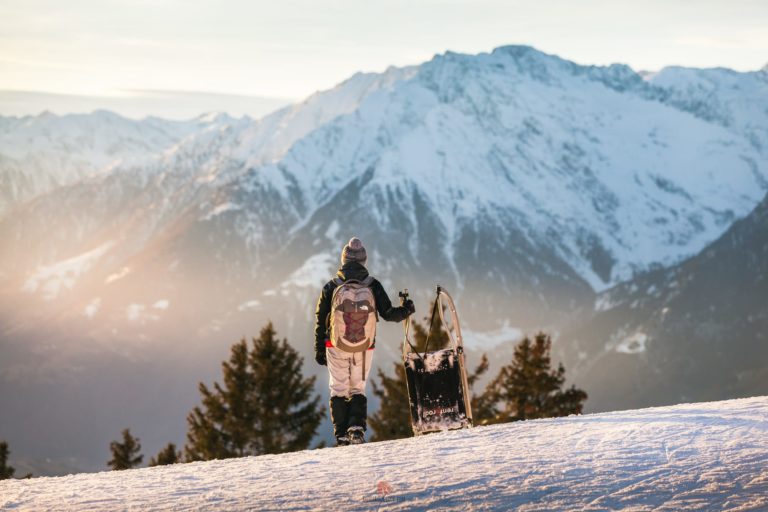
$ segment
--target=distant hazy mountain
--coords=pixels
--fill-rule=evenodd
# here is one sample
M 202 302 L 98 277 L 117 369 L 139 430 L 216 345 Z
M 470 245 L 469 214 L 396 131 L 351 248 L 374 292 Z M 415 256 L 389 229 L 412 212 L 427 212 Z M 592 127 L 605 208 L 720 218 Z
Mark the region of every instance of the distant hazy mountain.
M 678 265 L 645 273 L 600 294 L 593 314 L 585 313 L 577 324 L 563 333 L 565 357 L 581 385 L 591 390 L 592 408 L 614 407 L 623 401 L 629 408 L 639 404 L 702 401 L 721 396 L 752 396 L 768 393 L 768 195 L 746 218 L 736 222 L 725 234 L 697 255 Z
M 28 418 L 29 403 L 51 403 L 51 385 L 64 394 L 55 404 L 82 404 L 84 395 L 93 418 L 108 417 L 98 440 L 71 432 L 74 439 L 100 446 L 127 424 L 146 429 L 151 447 L 182 439 L 184 414 L 196 401 L 196 380 L 215 376 L 231 342 L 253 333 L 269 318 L 305 355 L 311 353 L 311 323 L 318 289 L 336 267 L 342 245 L 353 234 L 361 237 L 369 249 L 369 265 L 392 292 L 408 286 L 418 299 L 419 315 L 426 310 L 434 283 L 441 283 L 455 294 L 471 345 L 479 349 L 540 328 L 561 333 L 562 352 L 571 358 L 577 345 L 590 357 L 615 333 L 587 326 L 569 339 L 570 326 L 592 319 L 595 300 L 638 275 L 671 268 L 696 255 L 753 210 L 768 190 L 768 73 L 671 68 L 643 77 L 625 66 L 586 67 L 525 47 L 505 47 L 477 56 L 446 53 L 420 66 L 354 76 L 335 88 L 257 120 L 209 114 L 187 122 L 130 121 L 102 111 L 86 116 L 0 118 L 0 179 L 2 183 L 0 237 L 11 242 L 0 253 L 0 378 L 6 383 L 0 405 Z M 592 375 L 596 408 L 622 407 L 625 397 L 607 393 L 612 384 Z M 397 358 L 398 329 L 384 327 L 377 364 Z M 131 401 L 140 388 L 162 383 L 171 388 L 150 406 Z M 637 396 L 653 404 L 661 400 L 656 388 L 638 383 Z M 74 430 L 82 414 L 59 405 Z M 135 394 L 124 384 L 140 373 Z M 84 390 L 84 381 L 100 390 L 98 397 Z M 24 439 L 16 421 L 7 430 Z M 38 438 L 52 435 L 37 423 Z
M 123 90 L 109 96 L 96 96 L 64 94 L 18 90 L 0 90 L 0 114 L 7 116 L 16 116 L 20 117 L 39 114 L 48 111 L 58 114 L 78 113 L 83 114 L 99 110 L 108 110 L 132 119 L 142 119 L 148 117 L 156 117 L 180 121 L 192 119 L 204 112 L 226 112 L 236 117 L 245 115 L 254 118 L 260 118 L 292 103 L 292 99 L 229 94 L 167 90 Z

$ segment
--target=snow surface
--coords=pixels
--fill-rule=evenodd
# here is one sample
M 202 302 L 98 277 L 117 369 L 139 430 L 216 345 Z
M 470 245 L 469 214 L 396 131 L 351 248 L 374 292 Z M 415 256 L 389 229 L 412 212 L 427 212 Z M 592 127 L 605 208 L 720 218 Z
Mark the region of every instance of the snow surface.
M 238 311 L 244 311 L 257 309 L 261 306 L 261 302 L 257 299 L 252 299 L 241 303 L 238 307 Z
M 30 199 L 59 187 L 71 184 L 88 177 L 109 174 L 126 167 L 146 165 L 156 159 L 157 155 L 203 125 L 205 121 L 168 121 L 155 118 L 133 121 L 108 111 L 101 110 L 88 114 L 74 114 L 59 116 L 46 112 L 38 116 L 10 117 L 0 116 L 0 174 L 8 188 L 8 196 L 0 198 L 0 215 L 16 203 Z
M 418 438 L 339 448 L 330 448 L 293 453 L 131 470 L 0 482 L 0 510 L 114 510 L 137 509 L 166 510 L 395 510 L 418 509 L 462 510 L 475 509 L 506 510 L 767 510 L 768 505 L 768 397 L 744 399 L 532 421 L 434 434 Z
M 152 307 L 156 309 L 165 310 L 169 308 L 170 302 L 168 299 L 160 299 L 153 304 Z
M 126 309 L 126 316 L 129 320 L 134 321 L 139 320 L 142 315 L 144 310 L 146 309 L 144 305 L 140 304 L 132 303 Z
M 753 144 L 764 149 L 768 139 L 768 131 L 765 126 L 766 112 L 768 105 L 768 74 L 764 71 L 741 73 L 722 68 L 707 69 L 685 68 L 676 65 L 662 69 L 647 80 L 655 86 L 665 89 L 670 95 L 669 101 L 688 109 L 700 117 L 718 122 L 736 131 L 748 135 Z
M 132 322 L 137 322 L 143 325 L 148 321 L 156 321 L 160 319 L 157 313 L 160 311 L 168 309 L 170 302 L 166 299 L 161 299 L 152 304 L 152 311 L 146 305 L 138 303 L 132 303 L 127 306 L 125 312 L 126 318 Z
M 111 274 L 105 279 L 105 284 L 109 284 L 122 278 L 129 274 L 131 270 L 129 267 L 123 267 L 119 272 Z
M 83 274 L 115 244 L 111 241 L 92 250 L 68 259 L 49 265 L 39 267 L 34 274 L 27 278 L 22 288 L 25 292 L 34 293 L 41 289 L 44 300 L 54 300 L 63 289 L 71 289 L 75 284 L 78 278 Z
M 306 260 L 304 264 L 290 275 L 286 281 L 282 284 L 282 288 L 286 290 L 292 287 L 299 288 L 316 288 L 323 285 L 333 274 L 333 271 L 337 262 L 337 258 L 327 253 L 320 253 L 312 256 Z
M 239 205 L 229 202 L 215 206 L 215 207 L 200 219 L 206 221 L 223 213 L 230 211 L 236 211 L 242 209 Z
M 100 308 L 101 304 L 101 297 L 96 297 L 90 302 L 85 306 L 84 311 L 85 316 L 89 318 L 93 318 L 96 314 Z
M 523 338 L 524 334 L 523 330 L 510 325 L 509 321 L 505 319 L 500 327 L 494 330 L 488 331 L 482 331 L 465 328 L 462 329 L 464 342 L 465 346 L 472 348 L 481 348 L 487 350 L 491 349 L 506 342 L 517 341 Z
M 623 339 L 616 348 L 617 352 L 629 354 L 635 354 L 645 352 L 648 339 L 647 333 L 637 332 Z

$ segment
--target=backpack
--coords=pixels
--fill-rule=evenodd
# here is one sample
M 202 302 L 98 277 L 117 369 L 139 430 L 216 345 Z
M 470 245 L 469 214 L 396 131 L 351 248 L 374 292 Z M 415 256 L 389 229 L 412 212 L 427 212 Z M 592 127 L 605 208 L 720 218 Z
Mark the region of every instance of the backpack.
M 347 352 L 363 352 L 372 346 L 375 336 L 377 317 L 375 299 L 370 287 L 374 277 L 368 276 L 363 281 L 351 280 L 342 281 L 339 277 L 332 280 L 337 286 L 333 293 L 331 301 L 330 324 L 330 338 L 333 346 Z

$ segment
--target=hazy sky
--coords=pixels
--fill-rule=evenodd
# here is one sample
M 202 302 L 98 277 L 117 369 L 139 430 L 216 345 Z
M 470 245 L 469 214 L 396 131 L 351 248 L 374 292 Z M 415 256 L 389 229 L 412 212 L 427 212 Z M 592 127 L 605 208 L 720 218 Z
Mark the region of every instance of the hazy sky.
M 702 67 L 722 66 L 753 71 L 768 63 L 768 0 L 648 0 L 631 2 L 616 0 L 551 1 L 477 0 L 273 0 L 269 1 L 145 0 L 0 0 L 0 90 L 27 90 L 83 95 L 119 95 L 138 90 L 169 90 L 263 96 L 300 99 L 319 89 L 329 88 L 357 71 L 381 71 L 389 65 L 417 64 L 447 50 L 469 53 L 484 52 L 505 44 L 525 44 L 585 64 L 627 63 L 636 69 L 654 70 L 669 64 Z

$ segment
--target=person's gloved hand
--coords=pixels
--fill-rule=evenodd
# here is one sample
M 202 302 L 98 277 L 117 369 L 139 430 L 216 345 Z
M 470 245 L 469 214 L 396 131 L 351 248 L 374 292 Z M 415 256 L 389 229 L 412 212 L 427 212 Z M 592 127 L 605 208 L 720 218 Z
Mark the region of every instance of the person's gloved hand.
M 408 313 L 408 315 L 411 315 L 415 313 L 415 306 L 412 300 L 409 299 L 405 301 L 403 305 L 406 309 Z
M 320 351 L 316 351 L 315 355 L 315 359 L 318 364 L 323 366 L 327 366 L 327 360 L 326 353 L 325 349 Z

